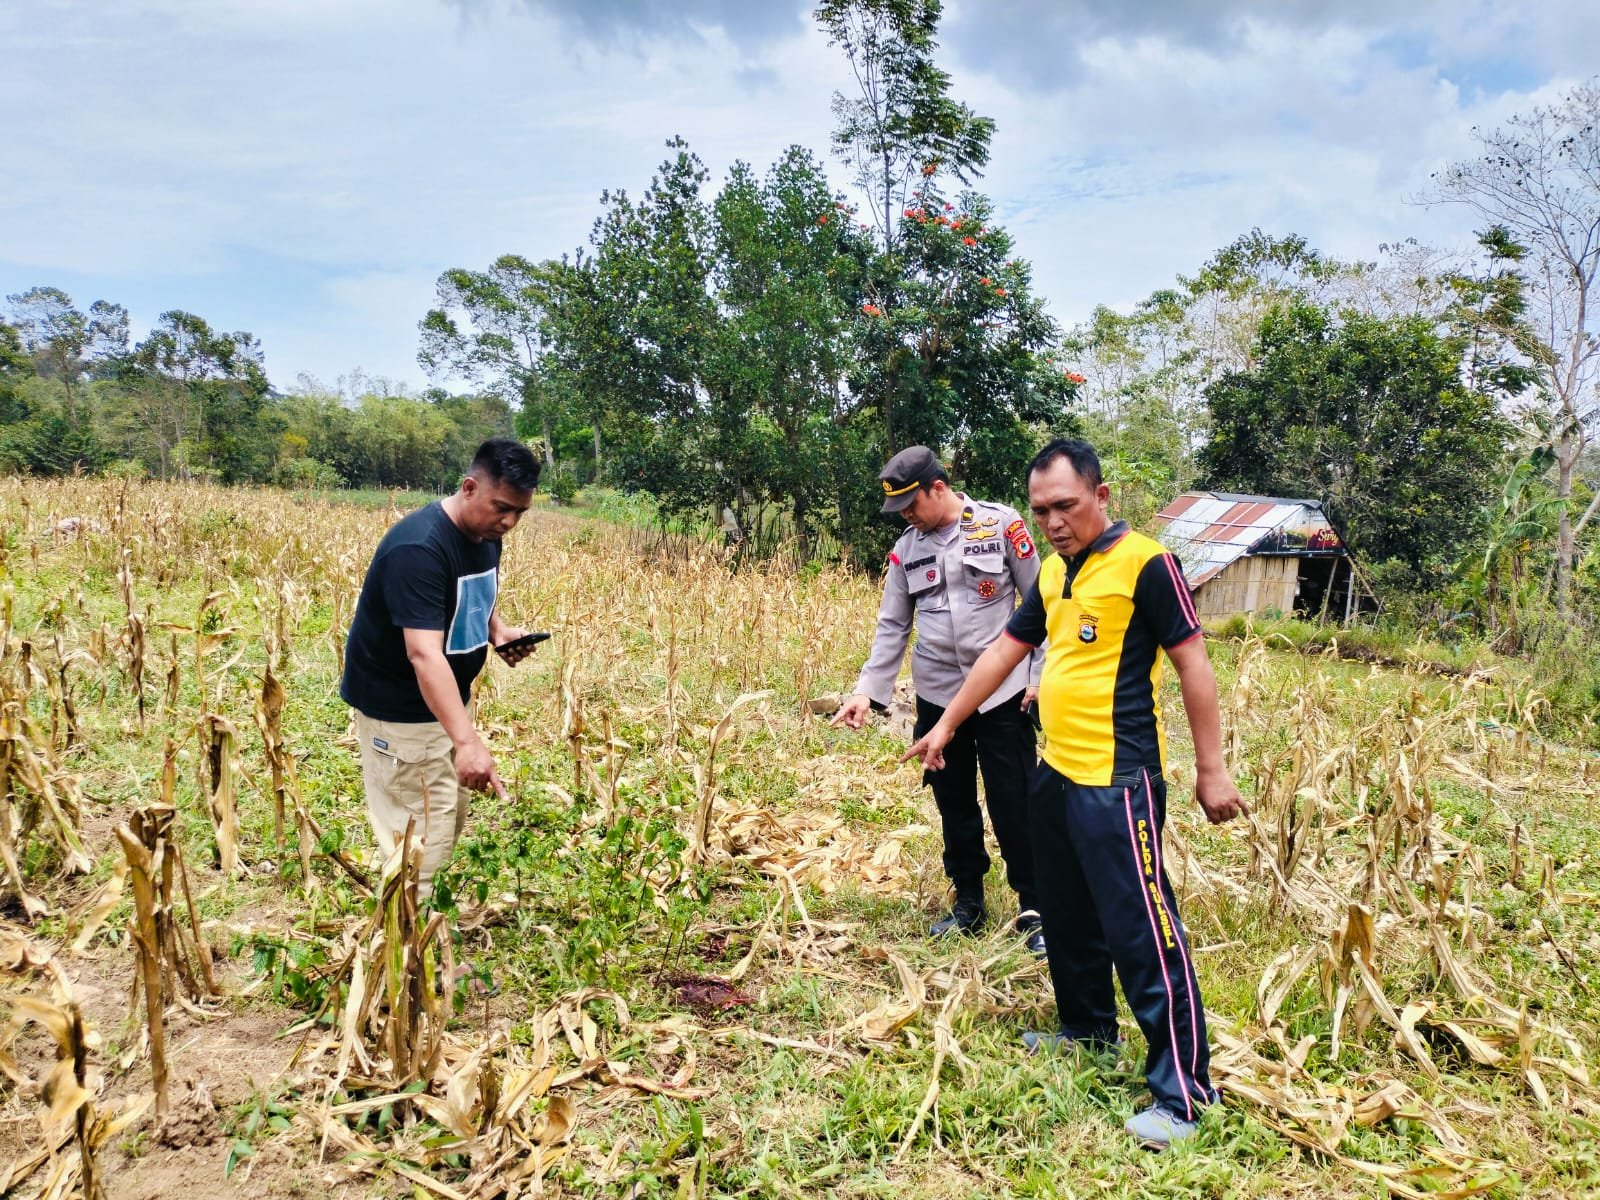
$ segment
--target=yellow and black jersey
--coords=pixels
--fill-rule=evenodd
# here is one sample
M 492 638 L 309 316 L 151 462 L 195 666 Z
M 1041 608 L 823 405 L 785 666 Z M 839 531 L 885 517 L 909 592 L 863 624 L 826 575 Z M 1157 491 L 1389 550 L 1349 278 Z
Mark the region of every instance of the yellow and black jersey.
M 1125 522 L 1116 522 L 1085 551 L 1068 561 L 1057 555 L 1042 563 L 1039 578 L 1007 625 L 1006 634 L 1033 648 L 1048 642 L 1039 695 L 1040 714 L 1047 743 L 1042 756 L 1058 772 L 1081 786 L 1106 786 L 1138 778 L 1141 769 L 1164 765 L 1165 746 L 1157 699 L 1162 649 L 1175 647 L 1202 632 L 1179 562 L 1155 540 L 1130 531 Z

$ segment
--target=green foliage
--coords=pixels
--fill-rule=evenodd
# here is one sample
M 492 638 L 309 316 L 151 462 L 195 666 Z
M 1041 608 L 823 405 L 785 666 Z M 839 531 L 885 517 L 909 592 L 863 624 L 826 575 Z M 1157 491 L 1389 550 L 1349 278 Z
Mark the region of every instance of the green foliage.
M 461 901 L 513 900 L 516 936 L 524 943 L 537 937 L 543 950 L 535 962 L 525 958 L 521 967 L 566 984 L 613 984 L 629 973 L 632 948 L 652 939 L 666 956 L 673 946 L 681 947 L 684 934 L 706 900 L 702 885 L 683 859 L 686 843 L 670 808 L 658 808 L 642 796 L 627 797 L 634 806 L 604 826 L 585 822 L 589 805 L 565 808 L 538 801 L 519 805 L 504 827 L 460 842 L 448 868 L 435 877 L 433 906 L 453 914 Z
M 279 461 L 273 469 L 272 482 L 281 486 L 292 488 L 332 489 L 341 486 L 343 481 L 335 468 L 329 464 L 309 457 L 297 457 Z
M 113 463 L 128 477 L 190 478 L 223 482 L 268 482 L 290 487 L 323 489 L 342 486 L 450 488 L 480 441 L 512 430 L 511 410 L 505 400 L 493 394 L 453 396 L 438 390 L 418 398 L 378 386 L 352 397 L 330 394 L 311 384 L 287 397 L 270 394 L 259 343 L 249 333 L 216 331 L 198 315 L 176 310 L 162 314 L 149 336 L 128 350 L 128 315 L 120 306 L 99 300 L 83 314 L 59 288 L 39 287 L 8 298 L 15 324 L 0 321 L 0 471 L 40 475 L 95 472 Z
M 570 465 L 562 464 L 546 472 L 541 478 L 541 487 L 558 503 L 569 506 L 578 493 L 578 480 L 575 472 Z
M 1379 318 L 1348 310 L 1336 314 L 1299 299 L 1265 315 L 1256 340 L 1253 369 L 1226 374 L 1206 389 L 1213 436 L 1198 457 L 1207 485 L 1222 490 L 1289 496 L 1310 494 L 1323 502 L 1355 552 L 1372 562 L 1398 558 L 1418 570 L 1453 562 L 1472 536 L 1472 516 L 1492 493 L 1509 431 L 1490 395 L 1462 386 L 1460 371 L 1462 346 L 1417 317 Z
M 933 61 L 942 0 L 823 0 L 813 15 L 833 44 L 845 52 L 859 85 L 858 96 L 833 95 L 834 149 L 854 170 L 854 182 L 873 199 L 873 215 L 886 251 L 893 253 L 900 231 L 895 214 L 906 206 L 913 190 L 947 171 L 966 184 L 987 164 L 995 124 L 949 96 L 950 77 Z
M 507 253 L 481 272 L 455 268 L 442 273 L 437 284 L 438 306 L 427 313 L 420 324 L 419 364 L 432 376 L 454 375 L 485 384 L 506 405 L 518 408 L 519 435 L 538 438 L 544 448 L 547 468 L 553 465 L 558 430 L 580 421 L 585 409 L 569 386 L 559 359 L 551 351 L 553 309 L 560 303 L 565 267 L 555 260 L 538 263 Z
M 1553 474 L 1557 499 L 1568 504 L 1596 411 L 1596 384 L 1600 379 L 1600 327 L 1597 323 L 1600 270 L 1600 79 L 1591 79 L 1564 92 L 1553 102 L 1510 117 L 1501 127 L 1472 129 L 1480 152 L 1474 157 L 1452 163 L 1434 175 L 1433 201 L 1464 204 L 1490 224 L 1480 243 L 1494 261 L 1513 265 L 1511 289 L 1491 287 L 1465 301 L 1478 309 L 1478 329 L 1507 344 L 1514 353 L 1501 358 L 1534 382 L 1527 416 L 1554 453 Z M 1561 619 L 1570 613 L 1578 534 L 1569 512 L 1560 513 L 1555 536 L 1554 605 Z
M 1023 499 L 1025 466 L 1045 434 L 1072 434 L 1077 427 L 1068 409 L 1076 386 L 1050 353 L 1057 329 L 1031 290 L 1029 265 L 1012 256 L 1013 242 L 1003 229 L 992 224 L 992 207 L 986 197 L 970 192 L 949 203 L 930 185 L 920 190 L 901 217 L 900 255 L 874 259 L 858 321 L 859 358 L 850 380 L 860 418 L 883 457 L 908 443 L 948 450 L 954 478 L 988 497 L 1018 501 Z
M 948 457 L 957 480 L 989 496 L 1020 500 L 1024 465 L 1043 436 L 1077 429 L 1068 411 L 1075 386 L 1049 352 L 1057 333 L 987 199 L 971 192 L 948 204 L 938 186 L 946 173 L 965 183 L 985 164 L 994 124 L 949 97 L 949 78 L 932 61 L 941 6 L 932 0 L 823 4 L 815 16 L 856 67 L 865 88 L 860 100 L 837 99 L 837 145 L 863 169 L 882 242 L 831 189 L 815 158 L 799 147 L 788 149 L 763 177 L 741 161 L 710 204 L 703 195 L 709 172 L 679 137 L 641 196 L 607 190 L 586 251 L 555 263 L 501 257 L 488 272 L 449 271 L 440 280 L 440 304 L 423 319 L 423 365 L 513 381 L 523 396 L 522 429 L 552 447 L 563 440 L 561 413 L 588 420 L 596 476 L 625 490 L 651 493 L 666 515 L 697 519 L 729 507 L 759 552 L 782 535 L 810 551 L 836 542 L 860 560 L 877 561 L 893 524 L 880 519 L 871 481 L 884 460 L 906 443 L 924 441 Z

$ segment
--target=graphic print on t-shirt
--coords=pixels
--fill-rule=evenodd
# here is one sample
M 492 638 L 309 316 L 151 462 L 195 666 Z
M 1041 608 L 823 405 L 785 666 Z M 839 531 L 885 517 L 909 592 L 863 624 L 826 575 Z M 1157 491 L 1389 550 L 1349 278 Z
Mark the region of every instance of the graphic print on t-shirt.
M 457 593 L 455 613 L 447 636 L 445 650 L 446 654 L 464 654 L 485 646 L 489 639 L 489 622 L 497 594 L 497 570 L 491 569 L 457 579 Z

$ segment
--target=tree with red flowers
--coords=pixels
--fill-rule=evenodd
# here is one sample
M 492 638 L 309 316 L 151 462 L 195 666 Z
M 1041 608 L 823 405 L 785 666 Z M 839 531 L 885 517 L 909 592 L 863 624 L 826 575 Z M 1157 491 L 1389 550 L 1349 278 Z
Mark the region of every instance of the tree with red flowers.
M 813 14 L 831 41 L 845 52 L 858 85 L 858 96 L 834 95 L 833 110 L 837 124 L 833 139 L 836 151 L 855 171 L 854 183 L 872 199 L 871 213 L 886 251 L 894 252 L 900 228 L 896 216 L 917 189 L 945 172 L 968 184 L 988 161 L 994 122 L 949 97 L 950 77 L 934 63 L 935 35 L 942 9 L 941 0 L 825 0 Z
M 858 417 L 869 424 L 882 454 L 919 442 L 945 452 L 958 479 L 989 496 L 1018 498 L 1026 464 L 1043 431 L 1064 432 L 1077 428 L 1069 412 L 1076 386 L 1054 363 L 1055 324 L 1032 291 L 1029 264 L 1013 256 L 1011 235 L 993 222 L 991 202 L 976 192 L 963 193 L 957 202 L 945 202 L 931 185 L 918 191 L 900 219 L 898 254 L 877 256 L 864 291 L 870 298 L 856 323 L 858 354 L 850 380 Z
M 989 199 L 971 190 L 947 200 L 941 182 L 949 177 L 968 185 L 987 163 L 995 124 L 949 96 L 950 77 L 934 63 L 940 0 L 826 0 L 814 14 L 833 44 L 844 50 L 858 86 L 857 96 L 835 95 L 835 151 L 854 168 L 856 184 L 868 195 L 880 245 L 862 278 L 849 416 L 863 473 L 908 444 L 925 443 L 950 460 L 959 481 L 996 498 L 1020 499 L 1025 463 L 1046 434 L 1076 429 L 1068 412 L 1075 386 L 1048 357 L 1059 332 L 1031 291 L 1028 264 L 1014 256 L 1011 237 L 995 223 Z M 859 541 L 869 542 L 870 512 L 847 511 L 843 522 Z

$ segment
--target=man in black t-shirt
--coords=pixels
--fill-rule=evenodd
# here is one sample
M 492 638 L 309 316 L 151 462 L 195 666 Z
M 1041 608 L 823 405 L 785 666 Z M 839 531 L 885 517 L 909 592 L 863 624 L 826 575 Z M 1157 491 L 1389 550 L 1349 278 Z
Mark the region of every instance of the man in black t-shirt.
M 525 444 L 497 437 L 482 444 L 457 492 L 402 519 L 382 538 L 365 577 L 347 642 L 340 696 L 354 708 L 369 816 L 383 854 L 391 854 L 414 819 L 413 835 L 422 847 L 420 889 L 427 896 L 435 870 L 447 861 L 465 823 L 470 792 L 493 790 L 505 796 L 492 757 L 475 728 L 469 705 L 471 685 L 486 661 L 488 648 L 512 642 L 526 632 L 502 622 L 496 608 L 501 542 L 528 508 L 540 465 Z M 513 667 L 530 651 L 525 647 L 500 653 Z

